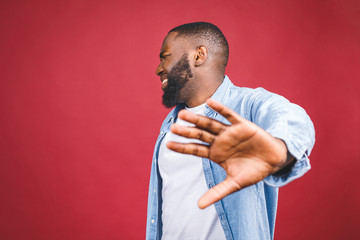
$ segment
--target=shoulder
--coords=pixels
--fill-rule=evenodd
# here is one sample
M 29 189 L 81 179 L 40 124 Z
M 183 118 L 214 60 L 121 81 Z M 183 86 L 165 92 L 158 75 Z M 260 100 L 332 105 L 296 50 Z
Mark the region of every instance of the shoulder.
M 256 88 L 242 87 L 241 87 L 233 85 L 229 87 L 229 96 L 233 96 L 233 98 L 243 99 L 249 101 L 262 101 L 270 99 L 285 100 L 287 101 L 287 99 L 280 95 L 269 91 L 261 87 Z
M 225 94 L 223 104 L 229 107 L 239 114 L 251 121 L 253 112 L 262 111 L 273 105 L 286 105 L 290 102 L 284 97 L 260 87 L 258 88 L 239 87 L 232 84 L 228 89 L 227 93 Z

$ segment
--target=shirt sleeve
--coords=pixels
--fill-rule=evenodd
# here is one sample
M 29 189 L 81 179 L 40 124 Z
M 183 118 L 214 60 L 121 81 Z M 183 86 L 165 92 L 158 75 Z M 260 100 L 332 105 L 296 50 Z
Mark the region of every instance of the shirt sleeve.
M 264 182 L 269 185 L 275 187 L 280 187 L 285 185 L 293 180 L 298 178 L 305 174 L 311 167 L 308 155 L 309 156 L 315 142 L 315 133 L 314 126 L 310 118 L 307 114 L 304 109 L 297 105 L 290 102 L 283 97 L 260 88 L 259 88 L 248 103 L 251 110 L 251 120 L 273 136 L 284 141 L 287 147 L 288 151 L 296 160 L 295 164 L 288 171 L 284 172 L 280 175 L 270 175 L 264 179 Z

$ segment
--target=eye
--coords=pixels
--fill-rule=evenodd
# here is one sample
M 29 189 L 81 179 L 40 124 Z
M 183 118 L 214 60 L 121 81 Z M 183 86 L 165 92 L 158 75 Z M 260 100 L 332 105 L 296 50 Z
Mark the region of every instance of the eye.
M 167 55 L 163 55 L 162 58 L 164 59 L 171 55 L 172 54 L 165 54 Z
M 160 56 L 160 60 L 161 62 L 165 60 L 166 60 L 166 58 L 172 54 L 169 53 L 161 53 Z

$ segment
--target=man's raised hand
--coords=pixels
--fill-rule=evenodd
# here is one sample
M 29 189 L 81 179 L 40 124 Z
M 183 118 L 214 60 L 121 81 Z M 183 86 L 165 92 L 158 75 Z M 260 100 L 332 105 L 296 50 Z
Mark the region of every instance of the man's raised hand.
M 279 170 L 290 162 L 287 159 L 287 149 L 285 143 L 279 139 L 273 137 L 255 124 L 243 118 L 232 110 L 213 100 L 209 99 L 206 104 L 210 107 L 226 118 L 232 125 L 227 125 L 213 119 L 203 116 L 196 115 L 188 111 L 184 110 L 180 111 L 178 116 L 182 119 L 195 125 L 194 127 L 187 127 L 176 124 L 171 125 L 171 131 L 175 134 L 188 138 L 198 139 L 208 144 L 168 142 L 167 147 L 172 150 L 181 153 L 195 155 L 201 157 L 205 157 L 217 163 L 225 169 L 227 176 L 225 180 L 212 188 L 201 197 L 198 203 L 200 208 L 205 208 L 210 205 L 230 194 L 260 181 L 269 175 Z

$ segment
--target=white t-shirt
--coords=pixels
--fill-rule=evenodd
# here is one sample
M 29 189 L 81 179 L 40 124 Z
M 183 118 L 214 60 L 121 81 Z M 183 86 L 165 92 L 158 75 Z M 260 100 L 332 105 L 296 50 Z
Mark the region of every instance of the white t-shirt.
M 200 197 L 208 190 L 205 179 L 202 166 L 202 159 L 196 156 L 177 153 L 168 149 L 165 144 L 169 141 L 173 141 L 185 143 L 192 142 L 202 143 L 198 140 L 190 139 L 178 136 L 170 132 L 167 133 L 162 142 L 160 148 L 158 164 L 163 183 L 162 190 L 162 212 L 163 232 L 162 239 L 169 240 L 177 239 L 192 240 L 218 240 L 225 239 L 225 235 L 213 204 L 205 209 L 199 209 L 197 203 Z M 204 115 L 205 104 L 195 107 L 186 109 L 196 114 Z M 191 126 L 193 125 L 178 118 L 176 123 L 186 126 Z

